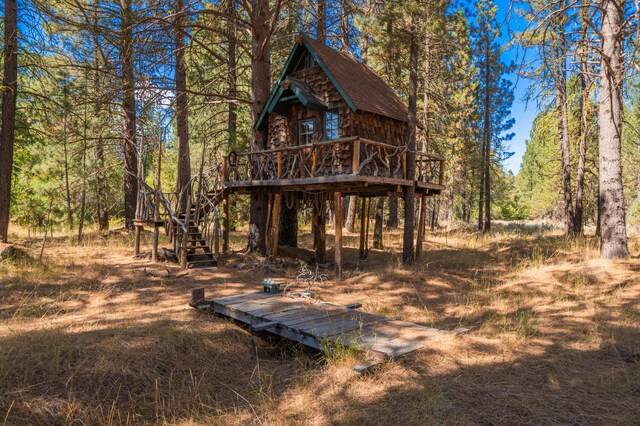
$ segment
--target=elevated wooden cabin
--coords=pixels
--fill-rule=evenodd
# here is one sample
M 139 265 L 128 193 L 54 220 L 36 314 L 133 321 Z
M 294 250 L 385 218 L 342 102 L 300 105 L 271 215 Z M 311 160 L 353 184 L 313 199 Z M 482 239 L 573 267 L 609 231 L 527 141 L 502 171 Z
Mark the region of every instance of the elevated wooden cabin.
M 272 254 L 276 254 L 282 197 L 299 200 L 312 194 L 315 198 L 314 207 L 314 224 L 317 261 L 324 262 L 324 216 L 326 200 L 333 200 L 336 214 L 336 272 L 340 274 L 341 248 L 342 196 L 355 194 L 366 198 L 401 194 L 403 187 L 414 185 L 418 197 L 440 194 L 443 189 L 444 158 L 422 152 L 416 152 L 416 175 L 408 176 L 406 140 L 408 117 L 407 109 L 393 89 L 369 67 L 305 35 L 296 37 L 294 46 L 263 110 L 256 124 L 256 128 L 268 128 L 265 150 L 230 154 L 224 160 L 221 182 L 226 194 L 246 194 L 255 191 L 267 191 L 270 195 L 267 247 Z M 366 241 L 361 235 L 361 255 Z

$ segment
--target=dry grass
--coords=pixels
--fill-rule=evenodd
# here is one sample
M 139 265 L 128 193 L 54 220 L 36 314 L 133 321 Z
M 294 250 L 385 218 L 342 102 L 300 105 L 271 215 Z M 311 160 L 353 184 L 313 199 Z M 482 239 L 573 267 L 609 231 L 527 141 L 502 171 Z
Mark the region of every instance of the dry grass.
M 347 279 L 341 282 L 331 280 L 314 289 L 321 299 L 340 304 L 360 302 L 367 311 L 447 329 L 470 327 L 472 332 L 387 364 L 371 376 L 357 377 L 350 371 L 356 357 L 349 351 L 326 350 L 327 358 L 294 346 L 252 340 L 248 332 L 225 320 L 198 315 L 187 306 L 190 288 L 204 285 L 211 297 L 257 289 L 262 275 L 293 277 L 296 269 L 286 263 L 273 265 L 270 270 L 236 267 L 261 261 L 236 254 L 216 271 L 197 271 L 183 277 L 157 278 L 144 272 L 177 271 L 173 265 L 155 264 L 130 257 L 130 236 L 117 233 L 105 238 L 92 234 L 83 247 L 56 237 L 48 247 L 42 262 L 27 259 L 0 264 L 0 424 L 408 424 L 477 424 L 637 423 L 640 416 L 640 265 L 640 239 L 631 240 L 633 259 L 618 262 L 600 261 L 594 239 L 569 241 L 548 229 L 536 230 L 506 226 L 489 238 L 469 232 L 430 233 L 424 257 L 411 268 L 399 265 L 400 232 L 387 233 L 384 251 L 371 251 L 367 261 L 357 261 L 357 235 L 346 235 Z M 26 241 L 22 246 L 36 256 L 39 250 L 38 241 Z M 233 247 L 242 248 L 243 235 L 235 234 Z M 302 245 L 310 245 L 310 235 L 302 236 Z M 298 249 L 294 254 L 303 258 L 309 253 Z

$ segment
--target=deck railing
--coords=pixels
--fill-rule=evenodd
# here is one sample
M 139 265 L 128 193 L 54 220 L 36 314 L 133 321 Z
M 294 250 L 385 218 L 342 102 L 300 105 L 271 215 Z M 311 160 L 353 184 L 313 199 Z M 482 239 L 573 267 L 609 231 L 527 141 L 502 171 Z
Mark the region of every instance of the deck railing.
M 286 180 L 346 175 L 355 175 L 407 179 L 407 152 L 406 147 L 387 144 L 358 137 L 350 137 L 330 141 L 251 152 L 232 153 L 223 159 L 221 182 L 238 181 L 271 180 L 281 179 Z M 442 185 L 444 170 L 444 158 L 423 152 L 416 152 L 416 174 L 413 180 Z

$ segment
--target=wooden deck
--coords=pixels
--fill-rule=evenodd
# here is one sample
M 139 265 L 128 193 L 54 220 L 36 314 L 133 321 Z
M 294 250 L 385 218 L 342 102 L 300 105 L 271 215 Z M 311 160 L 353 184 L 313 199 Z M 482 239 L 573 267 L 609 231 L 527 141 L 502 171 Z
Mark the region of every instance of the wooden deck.
M 321 349 L 329 344 L 354 347 L 377 358 L 393 358 L 410 353 L 427 345 L 431 342 L 447 338 L 448 334 L 436 329 L 396 320 L 330 304 L 313 301 L 303 298 L 266 293 L 251 293 L 206 300 L 196 305 L 199 310 L 207 310 L 234 319 L 251 327 L 251 331 L 266 331 L 293 341 L 298 342 L 315 349 Z
M 278 179 L 222 182 L 221 184 L 227 191 L 237 194 L 247 194 L 258 188 L 262 191 L 268 190 L 281 191 L 332 191 L 338 189 L 343 195 L 376 196 L 385 196 L 395 193 L 401 193 L 403 187 L 414 184 L 416 188 L 416 196 L 427 195 L 438 195 L 445 189 L 444 185 L 427 182 L 414 182 L 405 179 L 347 174 L 343 175 L 289 179 Z

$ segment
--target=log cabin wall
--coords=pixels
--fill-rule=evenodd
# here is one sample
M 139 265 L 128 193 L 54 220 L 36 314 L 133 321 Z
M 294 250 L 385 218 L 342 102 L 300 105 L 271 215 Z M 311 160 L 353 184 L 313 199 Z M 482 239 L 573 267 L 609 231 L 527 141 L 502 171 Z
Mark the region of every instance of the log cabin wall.
M 387 117 L 363 111 L 357 111 L 353 113 L 353 134 L 360 137 L 397 146 L 401 146 L 405 145 L 405 137 L 407 126 L 405 122 L 400 121 Z

